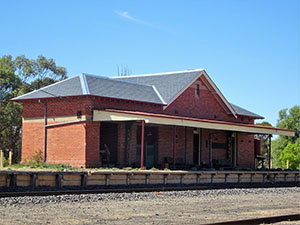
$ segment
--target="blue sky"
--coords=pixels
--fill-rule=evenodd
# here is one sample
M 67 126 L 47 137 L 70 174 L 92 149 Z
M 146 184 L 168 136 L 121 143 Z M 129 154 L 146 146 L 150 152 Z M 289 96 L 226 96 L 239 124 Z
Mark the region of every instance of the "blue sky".
M 196 68 L 204 68 L 229 101 L 265 117 L 272 125 L 276 125 L 279 109 L 288 108 L 300 103 L 300 35 L 299 0 L 227 0 L 143 1 L 74 1 L 68 0 L 54 1 L 12 0 L 8 1 L 0 0 L 1 5 L 0 36 L 0 56 L 7 54 L 15 56 L 23 54 L 29 58 L 35 58 L 41 54 L 49 58 L 55 59 L 58 65 L 66 67 L 70 77 L 82 72 L 107 76 L 117 76 L 117 66 L 127 66 L 135 74 L 167 72 Z

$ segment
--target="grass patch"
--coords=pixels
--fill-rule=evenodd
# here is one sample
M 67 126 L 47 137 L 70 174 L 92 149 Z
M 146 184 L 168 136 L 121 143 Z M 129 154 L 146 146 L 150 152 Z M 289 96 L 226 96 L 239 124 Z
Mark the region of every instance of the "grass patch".
M 77 170 L 77 169 L 65 164 L 51 164 L 43 162 L 25 162 L 27 163 L 15 164 L 6 167 L 3 169 L 12 170 L 24 170 L 28 169 L 45 170 L 53 170 L 57 171 L 72 170 Z

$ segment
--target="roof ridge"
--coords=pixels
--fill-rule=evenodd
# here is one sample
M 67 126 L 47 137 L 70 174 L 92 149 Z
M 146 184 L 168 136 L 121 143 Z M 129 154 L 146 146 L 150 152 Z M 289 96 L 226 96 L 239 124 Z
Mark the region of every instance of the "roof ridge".
M 87 83 L 86 76 L 83 72 L 79 77 L 80 77 L 80 82 L 82 90 L 82 93 L 86 95 L 90 94 L 89 88 Z
M 126 78 L 137 77 L 141 77 L 158 76 L 165 75 L 178 74 L 182 73 L 199 72 L 204 71 L 203 67 L 202 69 L 192 69 L 180 71 L 168 72 L 161 73 L 145 74 L 130 75 L 126 76 L 118 76 L 110 77 L 113 79 Z
M 167 104 L 159 92 L 156 88 L 155 85 L 152 85 L 152 87 L 155 92 L 163 104 Z

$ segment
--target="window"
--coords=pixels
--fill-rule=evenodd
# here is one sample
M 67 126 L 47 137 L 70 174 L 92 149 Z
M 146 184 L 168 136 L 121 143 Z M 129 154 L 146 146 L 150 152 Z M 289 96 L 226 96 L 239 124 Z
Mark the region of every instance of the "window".
M 200 85 L 198 83 L 196 89 L 196 93 L 199 97 L 200 95 Z

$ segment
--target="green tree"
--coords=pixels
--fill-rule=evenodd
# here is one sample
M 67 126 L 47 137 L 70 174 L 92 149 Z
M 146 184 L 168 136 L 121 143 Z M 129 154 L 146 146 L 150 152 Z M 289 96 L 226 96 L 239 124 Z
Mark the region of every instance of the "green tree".
M 287 168 L 287 161 L 289 161 L 289 168 L 294 169 L 300 169 L 300 147 L 299 143 L 293 143 L 295 144 L 289 143 L 280 154 L 280 159 L 282 166 L 282 167 Z
M 57 67 L 53 59 L 48 59 L 41 55 L 36 59 L 27 59 L 24 55 L 16 57 L 14 60 L 11 55 L 6 55 L 0 58 L 0 149 L 5 151 L 4 152 L 7 157 L 8 151 L 12 150 L 14 154 L 14 162 L 20 161 L 21 151 L 21 143 L 22 107 L 20 104 L 9 101 L 10 99 L 42 87 L 50 84 L 62 79 L 66 78 L 66 69 L 62 67 Z
M 300 106 L 296 105 L 289 110 L 288 109 L 284 109 L 279 112 L 279 118 L 277 123 L 277 127 L 282 128 L 288 129 L 292 129 L 296 131 L 294 137 L 280 136 L 276 139 L 272 141 L 272 150 L 273 166 L 276 167 L 283 167 L 283 169 L 286 165 L 286 160 L 289 159 L 291 163 L 292 160 L 293 162 L 293 154 L 289 154 L 290 150 L 297 150 L 297 145 L 299 146 L 300 145 L 295 143 L 300 143 Z M 295 146 L 289 146 L 286 150 L 286 147 L 290 144 L 296 144 L 296 148 Z M 291 158 L 287 158 L 289 155 Z M 298 166 L 295 167 L 299 167 L 299 164 Z M 286 153 L 281 153 L 284 152 Z
M 260 134 L 255 136 L 257 136 L 257 137 L 261 139 L 261 154 L 266 157 L 266 159 L 265 164 L 268 165 L 269 161 L 268 155 L 269 141 L 269 135 L 266 135 Z M 273 127 L 272 126 L 269 122 L 266 121 L 264 121 L 260 123 L 256 123 L 256 125 L 265 126 Z

